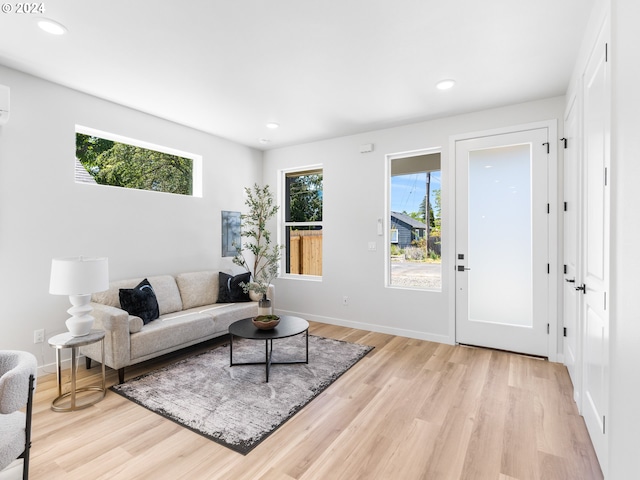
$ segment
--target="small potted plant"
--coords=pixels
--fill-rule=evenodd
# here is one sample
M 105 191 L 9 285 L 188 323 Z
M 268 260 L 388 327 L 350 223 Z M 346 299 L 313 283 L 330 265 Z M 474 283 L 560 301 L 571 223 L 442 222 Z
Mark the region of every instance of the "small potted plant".
M 254 292 L 259 299 L 259 312 L 263 315 L 271 315 L 271 301 L 266 297 L 270 283 L 277 276 L 283 245 L 271 244 L 271 236 L 267 226 L 268 220 L 275 216 L 279 208 L 274 202 L 273 196 L 268 185 L 261 187 L 254 183 L 253 188 L 244 188 L 247 198 L 245 202 L 248 208 L 248 213 L 241 215 L 241 236 L 247 239 L 242 245 L 234 244 L 236 252 L 233 263 L 244 268 L 251 273 L 251 282 L 240 284 L 246 292 Z M 245 257 L 244 252 L 250 252 L 253 258 L 251 265 Z

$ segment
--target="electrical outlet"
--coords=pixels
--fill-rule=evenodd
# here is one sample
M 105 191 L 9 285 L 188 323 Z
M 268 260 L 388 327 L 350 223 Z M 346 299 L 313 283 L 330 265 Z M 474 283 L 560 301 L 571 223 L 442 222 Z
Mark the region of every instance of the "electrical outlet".
M 347 296 L 343 296 L 342 302 L 343 306 L 347 306 L 348 304 L 348 298 Z
M 45 334 L 45 330 L 43 329 L 38 329 L 40 330 L 35 330 L 33 333 L 33 339 L 34 343 L 42 343 L 44 342 Z

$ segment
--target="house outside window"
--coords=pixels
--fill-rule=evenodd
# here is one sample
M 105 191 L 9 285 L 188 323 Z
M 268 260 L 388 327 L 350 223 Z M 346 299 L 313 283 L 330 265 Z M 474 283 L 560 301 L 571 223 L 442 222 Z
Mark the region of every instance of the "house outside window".
M 284 257 L 286 274 L 318 277 L 322 276 L 323 238 L 323 173 L 321 168 L 315 168 L 302 171 L 284 172 L 284 225 L 285 253 Z
M 421 154 L 394 155 L 388 156 L 389 214 L 389 251 L 387 277 L 388 286 L 396 288 L 416 288 L 441 291 L 442 285 L 441 246 L 441 187 L 440 152 L 430 149 Z

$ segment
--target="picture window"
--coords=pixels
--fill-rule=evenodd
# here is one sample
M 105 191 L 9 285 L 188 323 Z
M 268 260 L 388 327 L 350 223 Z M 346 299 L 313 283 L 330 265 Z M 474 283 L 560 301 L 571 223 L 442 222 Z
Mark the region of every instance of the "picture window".
M 323 243 L 323 173 L 321 168 L 303 171 L 284 173 L 284 233 L 286 253 L 283 257 L 285 262 L 285 270 L 286 274 L 320 277 L 322 273 Z
M 440 152 L 404 157 L 397 157 L 389 160 L 389 248 L 387 285 L 393 287 L 438 290 L 442 289 L 441 247 L 442 243 L 441 232 L 441 187 Z

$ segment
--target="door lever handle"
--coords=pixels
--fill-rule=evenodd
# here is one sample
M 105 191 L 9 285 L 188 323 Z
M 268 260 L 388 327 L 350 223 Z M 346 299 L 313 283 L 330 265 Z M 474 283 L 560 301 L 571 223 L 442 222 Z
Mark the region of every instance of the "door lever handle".
M 574 287 L 576 291 L 582 291 L 584 295 L 585 293 L 586 295 L 586 286 L 587 285 L 583 284 L 580 286 Z
M 564 280 L 568 283 L 575 283 L 575 278 L 571 279 L 566 279 Z
M 461 265 L 460 265 L 458 266 L 457 267 L 457 271 L 462 272 L 466 270 L 471 270 L 471 268 L 468 268 Z

